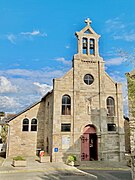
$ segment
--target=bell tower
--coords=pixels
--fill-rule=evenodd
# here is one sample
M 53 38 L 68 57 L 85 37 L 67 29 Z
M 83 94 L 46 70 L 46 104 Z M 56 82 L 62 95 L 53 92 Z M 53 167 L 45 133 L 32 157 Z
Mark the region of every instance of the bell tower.
M 90 27 L 92 21 L 88 18 L 85 20 L 86 26 L 79 32 L 77 32 L 75 33 L 77 37 L 78 43 L 78 50 L 77 54 L 79 55 L 83 55 L 83 57 L 86 56 L 87 58 L 90 57 L 98 57 L 99 55 L 98 45 L 98 41 L 100 37 L 101 36 L 97 34 L 91 27 L 91 25 Z

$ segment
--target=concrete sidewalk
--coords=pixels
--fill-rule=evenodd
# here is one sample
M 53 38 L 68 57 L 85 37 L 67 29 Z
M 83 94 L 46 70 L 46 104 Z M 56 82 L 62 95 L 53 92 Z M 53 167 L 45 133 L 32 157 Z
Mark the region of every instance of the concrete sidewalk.
M 0 167 L 0 174 L 13 173 L 37 172 L 44 172 L 46 174 L 52 174 L 57 175 L 58 173 L 67 175 L 72 176 L 84 176 L 89 177 L 89 179 L 93 180 L 97 179 L 97 177 L 93 175 L 82 171 L 83 170 L 78 169 L 75 167 L 69 166 L 63 163 L 54 162 L 52 163 L 40 163 L 38 158 L 34 159 L 36 158 L 31 157 L 27 157 L 27 166 L 25 167 L 13 167 L 12 164 L 12 159 L 8 158 L 4 160 Z
M 54 171 L 58 169 L 67 169 L 67 171 L 69 171 L 73 169 L 77 169 L 76 168 L 69 166 L 65 165 L 67 164 L 61 163 L 54 163 L 56 162 L 50 163 L 40 163 L 38 158 L 30 157 L 28 157 L 26 158 L 27 162 L 27 166 L 25 167 L 13 167 L 12 164 L 12 159 L 9 158 L 5 159 L 1 165 L 0 169 L 0 173 L 2 173 L 2 171 L 13 171 L 13 172 L 18 170 L 19 171 L 35 171 L 33 170 L 40 171 Z
M 9 173 L 29 172 L 43 172 L 47 174 L 52 174 L 50 173 L 57 174 L 60 172 L 60 173 L 67 174 L 71 176 L 74 174 L 79 175 L 81 176 L 82 174 L 90 177 L 88 178 L 90 179 L 96 179 L 96 177 L 83 171 L 84 170 L 88 169 L 91 170 L 118 170 L 129 171 L 130 169 L 126 164 L 126 162 L 121 162 L 123 163 L 118 162 L 114 162 L 96 161 L 90 161 L 86 162 L 86 161 L 81 162 L 80 166 L 74 167 L 69 166 L 63 163 L 54 162 L 52 163 L 40 163 L 38 157 L 27 157 L 27 166 L 25 167 L 14 167 L 10 164 L 12 164 L 12 159 L 9 158 L 5 159 L 4 159 L 3 163 L 1 159 L 0 164 L 1 162 L 0 170 L 0 174 Z

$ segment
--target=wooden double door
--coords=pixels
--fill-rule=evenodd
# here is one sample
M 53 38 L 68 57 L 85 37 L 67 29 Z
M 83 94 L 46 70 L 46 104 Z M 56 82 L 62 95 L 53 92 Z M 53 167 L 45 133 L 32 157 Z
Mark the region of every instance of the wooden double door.
M 97 151 L 97 137 L 96 133 L 84 133 L 81 138 L 81 160 L 83 161 L 98 160 Z

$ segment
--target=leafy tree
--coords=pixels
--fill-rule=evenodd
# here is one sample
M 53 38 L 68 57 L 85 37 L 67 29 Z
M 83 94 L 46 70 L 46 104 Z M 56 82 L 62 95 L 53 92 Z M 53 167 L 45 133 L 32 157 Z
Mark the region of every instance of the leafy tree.
M 129 107 L 129 112 L 131 117 L 133 118 L 134 117 L 135 119 L 135 70 L 134 70 L 130 73 L 126 73 L 128 85 L 128 93 Z
M 8 131 L 8 124 L 7 126 L 6 124 L 2 126 L 2 129 L 0 135 L 2 139 L 2 142 L 5 143 L 6 143 Z
M 5 112 L 1 111 L 0 112 L 0 117 L 1 117 L 5 116 Z
M 124 62 L 128 65 L 133 66 L 131 67 L 135 68 L 135 48 L 132 53 L 129 53 L 121 49 L 120 49 L 117 51 L 119 56 L 123 59 L 123 63 Z
M 131 73 L 126 73 L 127 80 L 128 90 L 128 94 L 129 108 L 129 112 L 131 117 L 133 118 L 134 117 L 135 119 L 135 47 L 132 53 L 129 53 L 121 49 L 117 51 L 119 55 L 123 60 L 123 62 L 126 64 L 124 65 L 131 66 L 133 70 L 134 71 L 129 72 Z

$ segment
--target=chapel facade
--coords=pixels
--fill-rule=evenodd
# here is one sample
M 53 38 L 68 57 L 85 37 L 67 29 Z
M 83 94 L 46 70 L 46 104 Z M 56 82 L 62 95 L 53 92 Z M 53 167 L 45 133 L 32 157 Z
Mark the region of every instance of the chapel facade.
M 105 71 L 103 58 L 99 54 L 99 47 L 98 43 L 100 36 L 92 28 L 90 19 L 86 19 L 86 26 L 80 31 L 75 33 L 77 40 L 78 47 L 77 52 L 73 57 L 72 63 L 72 67 L 63 77 L 54 79 L 53 82 L 53 90 L 45 95 L 40 101 L 21 112 L 9 121 L 9 131 L 7 143 L 7 156 L 11 157 L 16 155 L 31 156 L 36 155 L 36 150 L 41 149 L 48 153 L 51 157 L 51 161 L 65 161 L 68 155 L 72 154 L 76 155 L 78 161 L 103 160 L 116 161 L 120 161 L 124 159 L 125 148 L 124 131 L 123 109 L 122 96 L 122 85 L 113 81 L 109 75 Z

